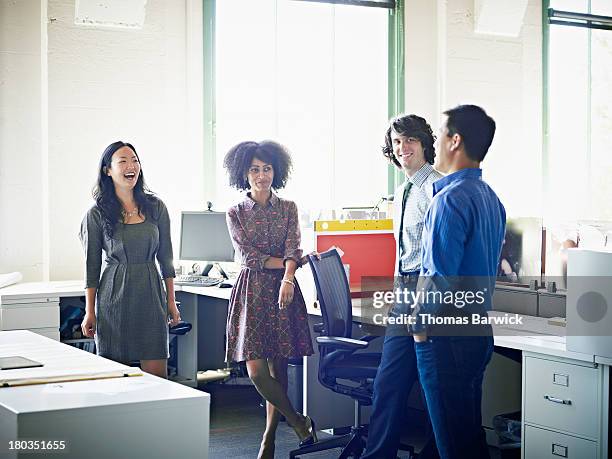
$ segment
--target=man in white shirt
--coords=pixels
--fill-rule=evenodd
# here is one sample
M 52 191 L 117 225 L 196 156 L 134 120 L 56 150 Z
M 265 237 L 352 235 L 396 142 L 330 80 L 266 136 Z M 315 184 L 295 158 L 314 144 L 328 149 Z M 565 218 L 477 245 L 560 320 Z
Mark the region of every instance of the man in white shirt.
M 426 212 L 433 195 L 433 183 L 443 176 L 432 167 L 435 158 L 434 137 L 431 127 L 424 118 L 412 114 L 400 116 L 392 119 L 386 133 L 383 154 L 389 161 L 404 172 L 406 179 L 395 191 L 393 208 L 394 228 L 396 250 L 395 287 L 402 289 L 415 289 L 421 267 L 421 238 Z M 373 410 L 370 419 L 366 451 L 362 459 L 396 458 L 409 392 L 418 377 L 413 337 L 407 333 L 406 325 L 398 324 L 387 327 L 380 366 L 374 384 Z M 390 312 L 392 316 L 410 315 L 410 303 L 396 303 Z M 437 457 L 433 436 L 422 452 L 420 458 Z

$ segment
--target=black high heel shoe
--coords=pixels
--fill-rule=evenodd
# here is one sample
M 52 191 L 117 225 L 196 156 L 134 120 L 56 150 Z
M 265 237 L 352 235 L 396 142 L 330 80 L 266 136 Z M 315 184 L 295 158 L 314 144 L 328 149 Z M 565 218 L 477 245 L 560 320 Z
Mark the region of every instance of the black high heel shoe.
M 299 448 L 312 445 L 318 441 L 314 420 L 308 416 L 306 416 L 306 421 L 308 429 L 309 436 L 299 442 Z

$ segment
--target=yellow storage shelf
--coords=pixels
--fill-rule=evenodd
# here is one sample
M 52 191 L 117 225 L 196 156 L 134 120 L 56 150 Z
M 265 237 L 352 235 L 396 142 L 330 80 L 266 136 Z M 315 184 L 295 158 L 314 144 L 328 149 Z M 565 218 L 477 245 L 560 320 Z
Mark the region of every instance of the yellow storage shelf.
M 314 228 L 315 232 L 326 232 L 349 231 L 363 231 L 386 230 L 393 230 L 393 219 L 358 219 L 356 220 L 318 220 L 314 222 Z

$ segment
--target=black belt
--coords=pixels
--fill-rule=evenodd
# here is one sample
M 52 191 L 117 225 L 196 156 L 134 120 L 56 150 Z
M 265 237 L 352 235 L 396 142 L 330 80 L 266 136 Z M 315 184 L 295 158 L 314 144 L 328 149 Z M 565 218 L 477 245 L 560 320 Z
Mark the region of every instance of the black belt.
M 400 272 L 399 274 L 400 276 L 412 281 L 413 280 L 418 280 L 419 274 L 420 276 L 420 271 L 414 271 L 410 272 Z
M 135 262 L 124 262 L 110 261 L 106 261 L 106 264 L 109 265 L 140 265 L 151 264 L 155 264 L 155 261 Z

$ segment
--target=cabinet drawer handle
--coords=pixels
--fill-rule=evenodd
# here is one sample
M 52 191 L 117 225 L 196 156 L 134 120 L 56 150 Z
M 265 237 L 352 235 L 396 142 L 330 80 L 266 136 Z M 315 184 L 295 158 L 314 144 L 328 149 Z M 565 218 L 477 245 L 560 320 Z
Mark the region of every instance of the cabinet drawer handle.
M 544 398 L 549 401 L 560 404 L 566 405 L 570 405 L 572 404 L 571 400 L 566 399 L 562 399 L 555 397 L 547 395 L 544 395 Z

